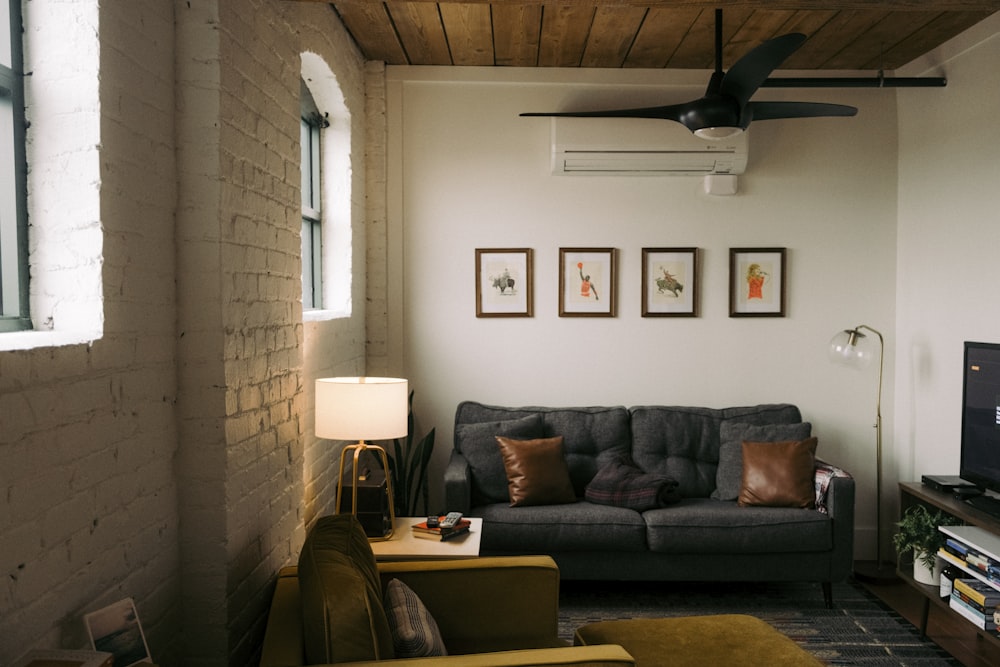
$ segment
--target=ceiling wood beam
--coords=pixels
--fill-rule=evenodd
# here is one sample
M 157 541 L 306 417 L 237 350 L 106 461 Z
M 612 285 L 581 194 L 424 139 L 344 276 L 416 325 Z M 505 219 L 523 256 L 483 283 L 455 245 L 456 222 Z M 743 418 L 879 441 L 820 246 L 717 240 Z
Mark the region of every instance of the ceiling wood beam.
M 594 7 L 601 6 L 634 6 L 669 9 L 700 8 L 753 8 L 775 10 L 832 10 L 941 11 L 1000 11 L 1000 0 L 447 0 L 447 4 L 491 4 L 495 6 L 516 5 L 547 5 L 551 6 L 566 5 Z M 289 2 L 323 2 L 340 6 L 377 4 L 371 0 L 285 0 Z M 416 3 L 437 3 L 441 0 L 407 0 Z

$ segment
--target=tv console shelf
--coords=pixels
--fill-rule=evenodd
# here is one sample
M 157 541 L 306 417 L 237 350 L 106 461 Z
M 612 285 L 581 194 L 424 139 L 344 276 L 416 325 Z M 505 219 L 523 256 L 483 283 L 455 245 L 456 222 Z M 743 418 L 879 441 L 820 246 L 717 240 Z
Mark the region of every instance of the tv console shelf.
M 900 490 L 900 513 L 904 513 L 910 506 L 921 504 L 938 509 L 957 518 L 965 524 L 979 527 L 988 532 L 1000 537 L 1000 519 L 988 513 L 975 508 L 961 500 L 955 498 L 951 493 L 938 491 L 918 482 L 903 482 L 899 484 Z M 912 559 L 901 559 L 897 567 L 897 573 L 900 579 L 920 592 L 925 598 L 921 616 L 920 632 L 923 636 L 926 632 L 929 610 L 931 603 L 951 614 L 958 614 L 949 606 L 949 600 L 940 598 L 940 589 L 936 586 L 923 584 L 915 580 L 912 575 Z M 970 622 L 968 626 L 974 629 L 984 638 L 1000 648 L 1000 637 L 995 633 L 980 629 Z

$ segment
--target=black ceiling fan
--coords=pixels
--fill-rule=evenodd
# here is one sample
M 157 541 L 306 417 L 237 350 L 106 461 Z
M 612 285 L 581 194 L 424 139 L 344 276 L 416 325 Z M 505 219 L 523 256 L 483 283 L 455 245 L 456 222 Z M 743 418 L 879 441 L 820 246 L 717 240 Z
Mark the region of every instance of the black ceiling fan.
M 777 67 L 801 46 L 807 37 L 800 33 L 790 33 L 763 42 L 735 62 L 728 72 L 722 71 L 722 10 L 715 11 L 715 68 L 703 97 L 692 101 L 673 105 L 618 110 L 544 113 L 522 113 L 520 116 L 634 118 L 647 118 L 671 120 L 682 124 L 695 134 L 706 139 L 722 139 L 737 135 L 748 128 L 750 121 L 812 117 L 855 116 L 858 108 L 846 105 L 808 102 L 750 101 L 751 97 Z

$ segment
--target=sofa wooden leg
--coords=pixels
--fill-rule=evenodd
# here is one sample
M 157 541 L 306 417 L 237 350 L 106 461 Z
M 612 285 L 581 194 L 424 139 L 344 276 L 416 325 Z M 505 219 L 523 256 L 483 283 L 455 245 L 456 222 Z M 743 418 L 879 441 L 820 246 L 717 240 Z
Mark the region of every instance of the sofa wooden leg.
M 823 592 L 824 600 L 826 608 L 831 609 L 833 608 L 832 586 L 832 582 L 821 582 Z

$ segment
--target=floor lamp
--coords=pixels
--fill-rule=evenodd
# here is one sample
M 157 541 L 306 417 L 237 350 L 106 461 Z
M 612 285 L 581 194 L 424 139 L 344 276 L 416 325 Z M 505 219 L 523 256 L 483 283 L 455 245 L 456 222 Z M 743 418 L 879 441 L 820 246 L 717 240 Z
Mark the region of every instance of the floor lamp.
M 336 377 L 316 380 L 315 433 L 317 437 L 338 440 L 357 440 L 356 444 L 345 446 L 340 457 L 335 507 L 339 514 L 343 509 L 342 501 L 345 467 L 349 457 L 352 461 L 350 513 L 356 516 L 361 512 L 378 515 L 372 525 L 365 525 L 366 533 L 372 541 L 389 539 L 392 535 L 395 518 L 390 469 L 387 454 L 381 446 L 368 444 L 367 440 L 387 440 L 407 436 L 409 407 L 408 384 L 406 379 L 371 377 Z M 373 500 L 366 498 L 363 507 L 359 507 L 358 490 L 362 483 L 368 482 L 369 473 L 360 458 L 366 451 L 370 451 L 381 460 L 384 472 L 385 496 Z M 374 490 L 376 494 L 381 494 L 381 482 Z
M 882 438 L 881 397 L 883 380 L 884 340 L 882 333 L 867 325 L 861 324 L 852 329 L 847 329 L 837 333 L 831 341 L 829 351 L 831 359 L 839 363 L 859 367 L 866 367 L 872 362 L 873 352 L 862 329 L 874 334 L 879 338 L 879 364 L 875 427 L 876 433 L 876 555 L 875 561 L 855 561 L 854 568 L 855 578 L 868 583 L 888 582 L 896 579 L 894 563 L 883 561 L 881 532 L 882 522 L 882 504 L 881 500 L 882 480 Z

